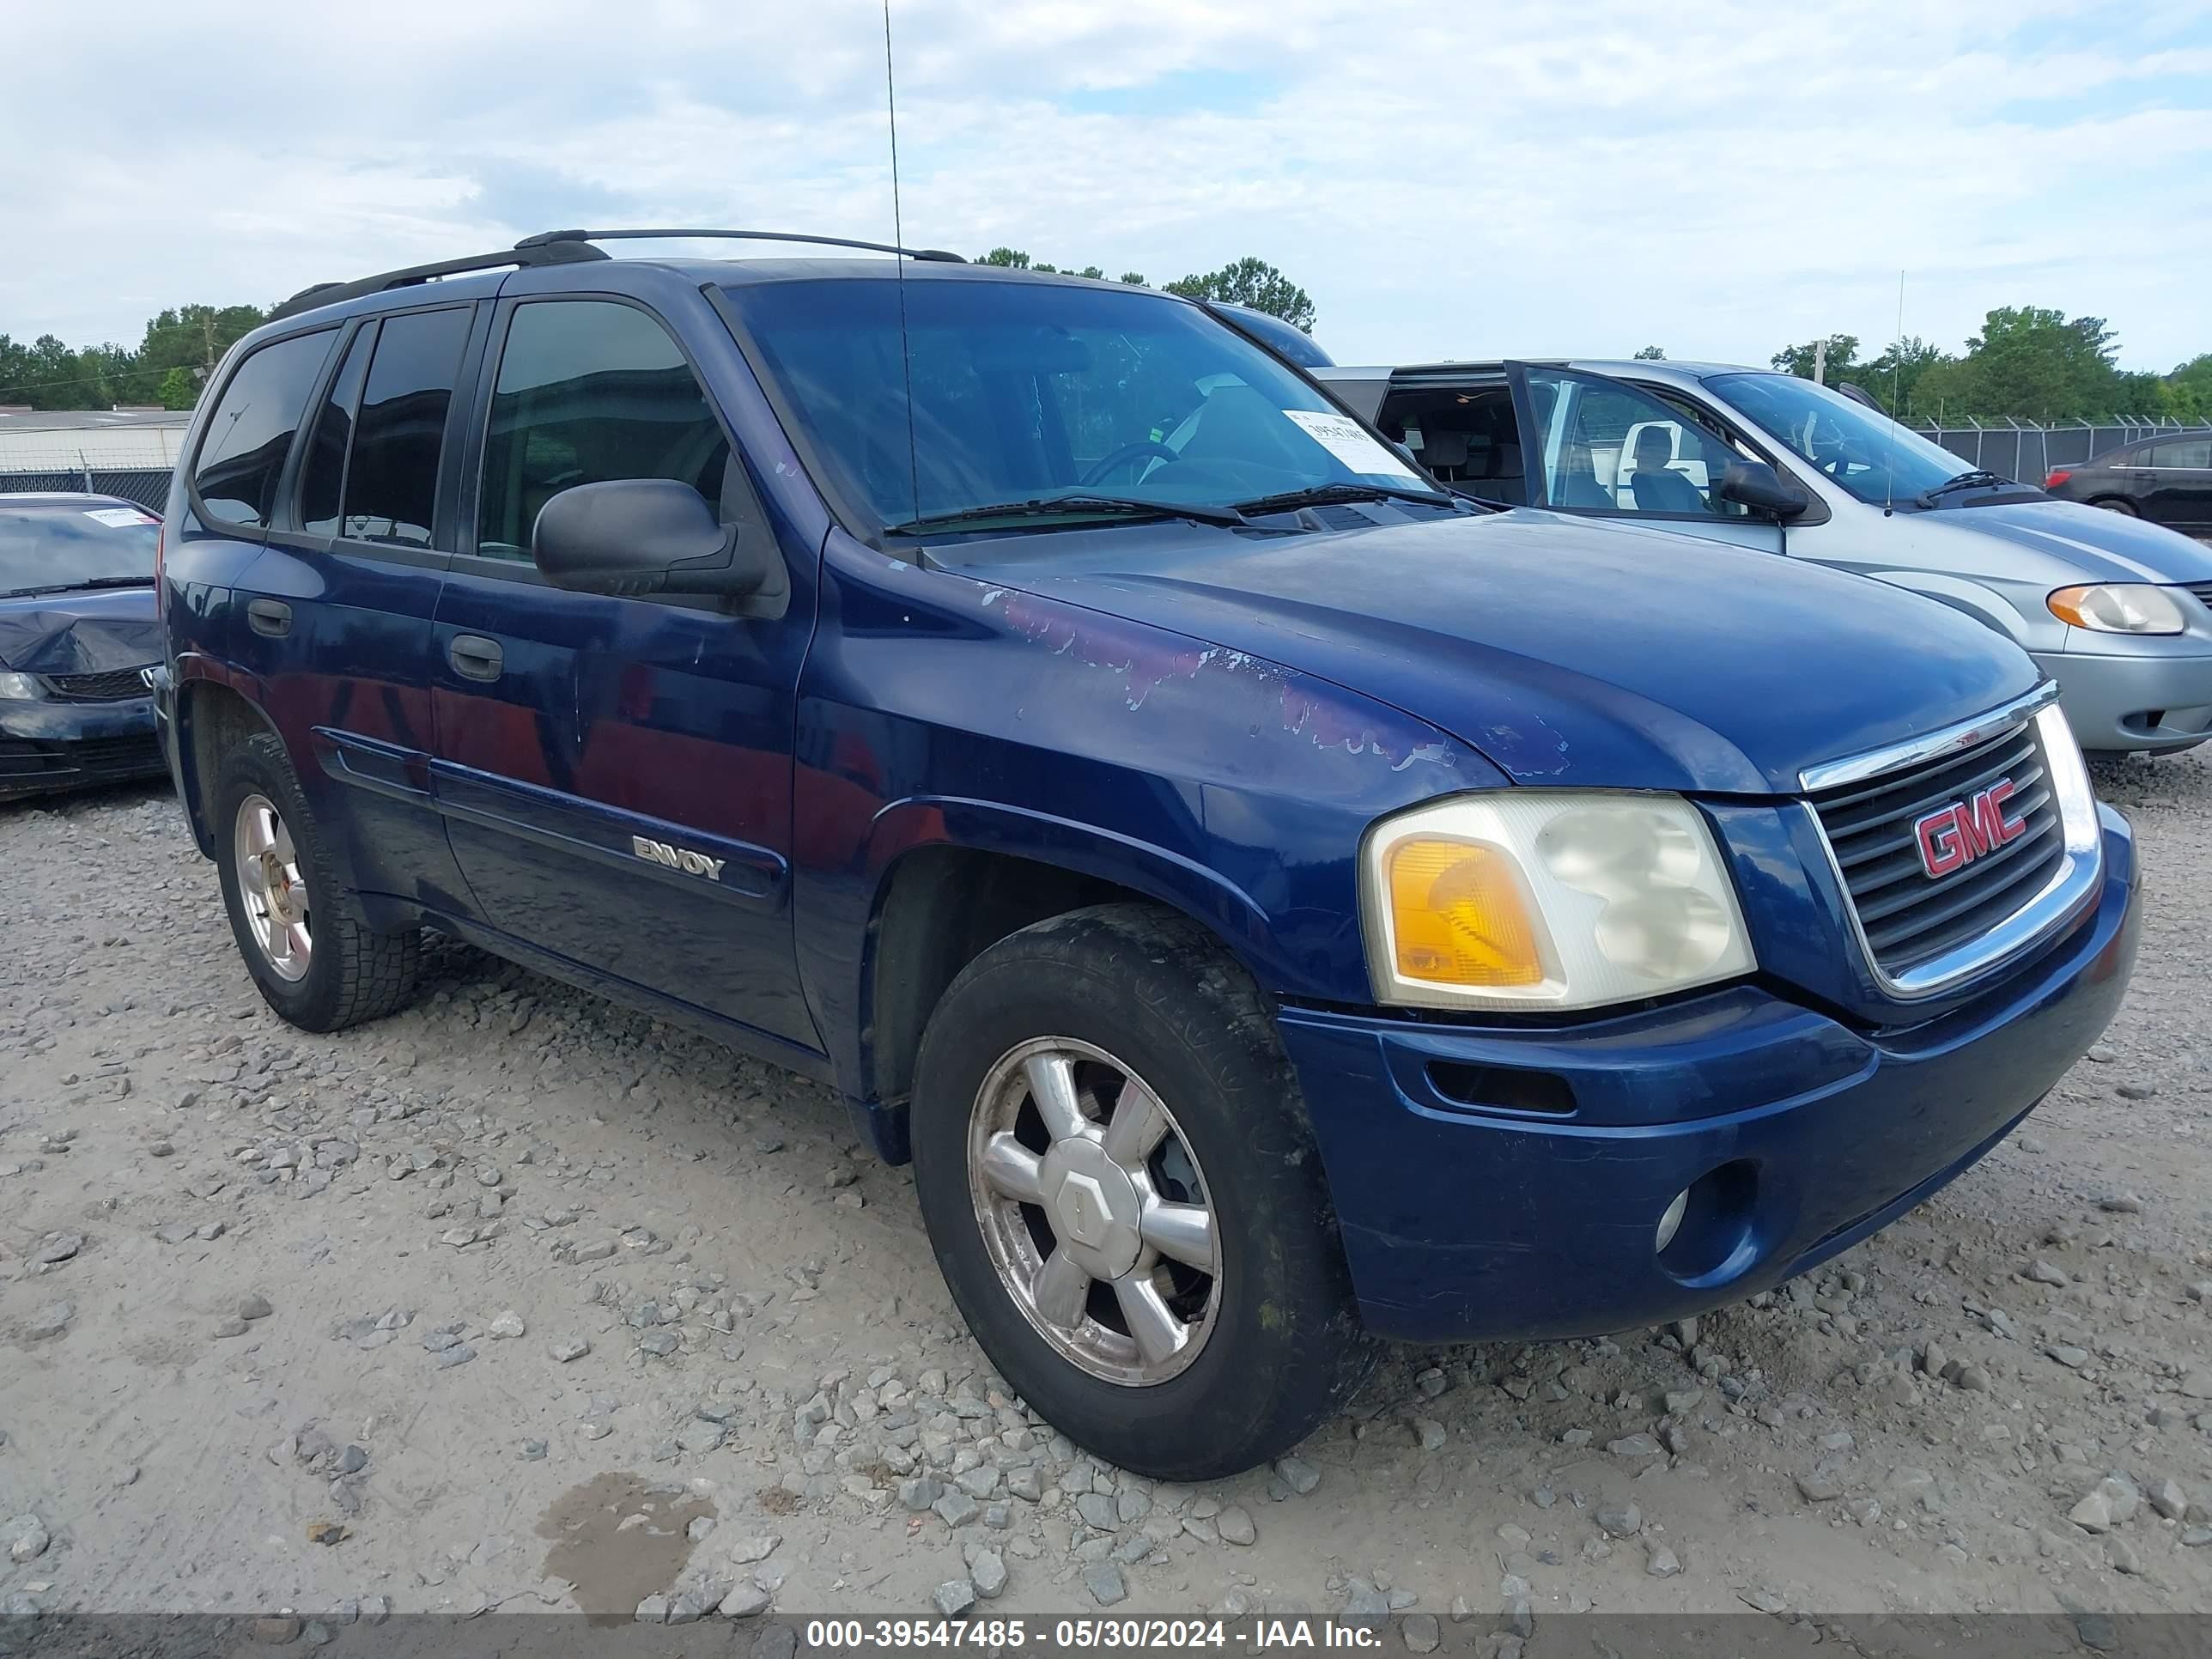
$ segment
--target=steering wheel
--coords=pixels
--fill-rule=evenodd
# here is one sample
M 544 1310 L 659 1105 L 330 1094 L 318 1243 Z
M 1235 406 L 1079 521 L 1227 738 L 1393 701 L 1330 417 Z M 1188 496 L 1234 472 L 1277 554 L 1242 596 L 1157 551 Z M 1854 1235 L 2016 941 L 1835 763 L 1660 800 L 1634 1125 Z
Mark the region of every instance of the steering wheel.
M 1079 482 L 1085 486 L 1094 485 L 1101 482 L 1117 467 L 1136 459 L 1152 456 L 1172 462 L 1181 459 L 1177 453 L 1163 443 L 1150 439 L 1126 444 L 1112 451 L 1085 471 Z

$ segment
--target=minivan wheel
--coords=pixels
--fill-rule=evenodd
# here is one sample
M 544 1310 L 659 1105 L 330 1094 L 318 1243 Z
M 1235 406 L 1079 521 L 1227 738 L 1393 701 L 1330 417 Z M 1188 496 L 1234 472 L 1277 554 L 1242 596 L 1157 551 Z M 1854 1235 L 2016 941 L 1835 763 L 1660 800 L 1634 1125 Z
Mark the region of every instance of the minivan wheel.
M 288 1022 L 311 1031 L 329 1032 L 383 1016 L 401 1006 L 411 992 L 421 954 L 419 931 L 383 935 L 368 927 L 357 900 L 337 882 L 281 742 L 272 733 L 256 733 L 224 756 L 216 772 L 216 823 L 222 828 L 217 865 L 223 896 L 241 957 L 264 1000 Z
M 1358 1325 L 1330 1203 L 1301 1099 L 1259 993 L 1239 968 L 1194 925 L 1139 905 L 1109 905 L 1077 912 L 1026 928 L 988 949 L 957 976 L 931 1017 L 917 1064 L 912 1124 L 917 1193 L 933 1243 L 955 1299 L 988 1358 L 1019 1395 L 1070 1438 L 1117 1465 L 1155 1478 L 1190 1480 L 1234 1474 L 1285 1451 L 1350 1397 L 1371 1365 L 1376 1346 Z
M 2132 503 L 2124 498 L 2103 498 L 2091 503 L 2098 507 L 2129 517 L 2139 517 L 2139 511 Z

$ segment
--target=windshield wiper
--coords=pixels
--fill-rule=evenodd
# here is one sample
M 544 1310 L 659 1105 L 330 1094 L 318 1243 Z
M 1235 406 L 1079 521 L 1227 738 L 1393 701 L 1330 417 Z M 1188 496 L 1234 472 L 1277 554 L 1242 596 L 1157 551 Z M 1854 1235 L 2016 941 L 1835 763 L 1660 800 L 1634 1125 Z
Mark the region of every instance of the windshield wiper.
M 23 597 L 40 596 L 100 588 L 151 586 L 155 580 L 151 575 L 96 577 L 76 581 L 38 586 L 9 590 L 6 597 Z
M 1260 497 L 1236 503 L 1237 509 L 1248 514 L 1287 511 L 1304 507 L 1341 503 L 1401 500 L 1431 506 L 1449 506 L 1454 498 L 1448 493 L 1363 483 L 1335 482 Z
M 1085 493 L 1068 494 L 983 505 L 945 513 L 925 515 L 887 526 L 888 533 L 913 534 L 959 528 L 971 523 L 987 523 L 1001 520 L 1055 516 L 1071 513 L 1121 519 L 1170 518 L 1212 526 L 1239 526 L 1249 522 L 1243 512 L 1232 507 Z
M 1922 493 L 1916 500 L 1923 507 L 1932 507 L 1936 500 L 1945 495 L 1968 489 L 2004 485 L 2014 482 L 1987 470 L 1977 468 L 1963 472 Z

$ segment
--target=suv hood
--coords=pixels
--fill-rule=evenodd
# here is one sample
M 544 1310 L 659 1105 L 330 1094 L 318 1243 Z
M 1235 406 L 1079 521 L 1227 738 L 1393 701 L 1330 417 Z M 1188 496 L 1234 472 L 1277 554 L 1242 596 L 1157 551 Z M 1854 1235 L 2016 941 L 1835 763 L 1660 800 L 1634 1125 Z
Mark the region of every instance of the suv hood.
M 1979 506 L 1965 501 L 1954 509 L 1923 514 L 1915 523 L 1959 533 L 1991 535 L 2012 546 L 2053 560 L 2070 573 L 2066 580 L 2194 585 L 2212 580 L 2212 549 L 2171 529 L 2120 514 L 2072 501 L 2040 500 Z
M 1976 621 L 1888 585 L 1674 535 L 1522 509 L 1502 514 L 1266 538 L 1186 526 L 1127 526 L 1038 539 L 1012 538 L 932 550 L 934 562 L 1011 587 L 1129 619 L 1292 667 L 1395 706 L 1474 746 L 1518 783 L 1750 794 L 1795 793 L 1802 768 L 1887 745 L 1971 718 L 2032 689 L 2039 678 L 2027 655 Z

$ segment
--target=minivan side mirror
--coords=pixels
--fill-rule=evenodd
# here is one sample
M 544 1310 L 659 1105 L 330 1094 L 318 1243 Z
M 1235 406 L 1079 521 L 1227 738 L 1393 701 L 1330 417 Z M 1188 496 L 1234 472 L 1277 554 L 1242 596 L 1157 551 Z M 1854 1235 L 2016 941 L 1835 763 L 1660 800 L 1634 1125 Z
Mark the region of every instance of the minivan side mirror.
M 532 557 L 539 570 L 558 587 L 617 595 L 665 593 L 746 598 L 760 592 L 771 580 L 774 544 L 741 533 L 741 526 L 722 524 L 698 489 L 678 480 L 644 478 L 597 482 L 563 489 L 545 501 L 532 532 Z
M 1795 486 L 1784 481 L 1771 465 L 1763 461 L 1738 459 L 1728 462 L 1717 491 L 1723 499 L 1737 503 L 1754 512 L 1785 522 L 1803 515 L 1812 504 Z

